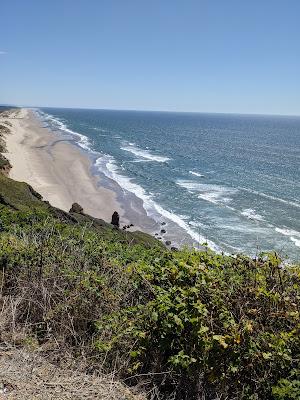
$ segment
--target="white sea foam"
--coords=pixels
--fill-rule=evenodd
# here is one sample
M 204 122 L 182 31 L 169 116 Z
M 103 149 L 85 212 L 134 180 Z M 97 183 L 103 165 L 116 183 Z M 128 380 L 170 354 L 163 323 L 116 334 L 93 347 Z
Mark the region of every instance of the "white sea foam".
M 196 193 L 200 199 L 210 202 L 210 203 L 218 205 L 230 210 L 235 213 L 240 214 L 249 219 L 259 221 L 264 221 L 263 217 L 255 212 L 252 208 L 242 210 L 242 212 L 235 208 L 229 205 L 232 200 L 232 196 L 234 196 L 238 191 L 238 189 L 219 185 L 211 184 L 203 184 L 198 182 L 190 181 L 180 180 L 176 182 L 180 186 L 185 188 L 191 193 Z M 247 229 L 250 230 L 249 226 Z
M 197 242 L 203 243 L 207 240 L 198 233 L 191 229 L 188 223 L 184 221 L 184 219 L 177 215 L 171 212 L 166 210 L 154 201 L 151 195 L 147 194 L 145 190 L 139 185 L 133 182 L 132 179 L 119 173 L 119 169 L 113 157 L 109 155 L 103 155 L 96 160 L 96 165 L 102 173 L 103 173 L 109 178 L 115 180 L 123 189 L 135 194 L 139 198 L 143 200 L 143 204 L 148 216 L 153 217 L 158 223 L 161 219 L 161 216 L 173 222 L 183 229 Z M 220 251 L 217 245 L 208 239 L 207 243 L 210 248 L 216 251 Z
M 296 231 L 292 229 L 284 228 L 280 228 L 276 227 L 275 230 L 279 233 L 286 236 L 289 236 L 289 239 L 296 245 L 294 246 L 300 247 L 300 232 Z
M 293 201 L 290 201 L 280 198 L 257 191 L 251 189 L 240 187 L 239 188 L 239 189 L 265 198 L 269 199 L 286 204 L 287 204 L 294 207 L 300 208 L 300 204 Z
M 257 214 L 255 210 L 250 208 L 246 209 L 245 209 L 241 212 L 241 216 L 242 215 L 248 218 L 248 219 L 260 221 L 264 221 L 264 217 L 260 216 L 262 215 Z
M 103 133 L 108 132 L 107 130 L 102 128 L 96 127 L 94 127 L 90 128 L 96 131 L 103 132 Z
M 232 223 L 223 223 L 218 225 L 218 228 L 224 230 L 228 230 L 234 232 L 239 232 L 245 234 L 250 234 L 248 233 L 256 234 L 258 233 L 262 235 L 262 234 L 266 234 L 268 232 L 268 228 L 264 226 L 260 226 L 252 224 L 251 225 L 247 224 L 236 224 L 233 220 Z
M 200 177 L 204 177 L 204 175 L 198 172 L 193 171 L 189 171 L 189 173 L 195 176 Z
M 135 160 L 128 161 L 126 162 L 135 163 L 139 163 L 152 162 L 152 160 L 148 159 L 133 159 Z
M 192 193 L 197 193 L 199 198 L 215 204 L 224 204 L 228 203 L 232 200 L 231 196 L 237 193 L 237 189 L 232 188 L 213 184 L 205 184 L 187 180 L 177 180 L 177 184 Z
M 202 228 L 206 226 L 202 223 L 198 221 L 189 221 L 189 225 L 195 228 Z
M 275 229 L 277 232 L 282 234 L 286 236 L 296 236 L 300 238 L 300 232 L 297 231 L 292 229 L 284 228 L 280 228 L 276 227 Z
M 68 134 L 75 136 L 80 139 L 77 142 L 79 146 L 86 150 L 91 151 L 91 145 L 89 140 L 86 136 L 72 130 L 68 128 L 64 121 L 58 118 L 44 112 L 40 110 L 38 110 L 38 114 L 42 117 L 42 120 L 46 121 L 50 121 L 50 124 L 56 129 L 67 133 Z
M 171 159 L 168 157 L 152 154 L 149 150 L 145 150 L 138 147 L 133 143 L 129 143 L 121 147 L 121 150 L 123 150 L 131 153 L 138 157 L 140 157 L 143 159 L 159 162 L 165 162 Z
M 290 237 L 291 241 L 293 241 L 296 246 L 299 247 L 300 247 L 300 239 L 294 238 L 295 237 Z

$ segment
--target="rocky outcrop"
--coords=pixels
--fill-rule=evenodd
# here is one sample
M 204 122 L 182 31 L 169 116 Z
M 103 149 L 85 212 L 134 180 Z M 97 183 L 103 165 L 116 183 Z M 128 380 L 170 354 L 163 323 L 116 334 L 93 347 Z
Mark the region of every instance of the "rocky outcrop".
M 71 213 L 75 213 L 82 214 L 83 212 L 83 208 L 77 203 L 73 203 L 69 212 Z
M 119 228 L 119 215 L 117 211 L 113 211 L 115 212 L 112 215 L 111 224 L 116 227 Z
M 129 228 L 134 227 L 134 224 L 130 223 L 132 224 L 124 225 L 122 228 L 122 230 L 126 231 L 124 230 L 129 229 L 131 229 Z

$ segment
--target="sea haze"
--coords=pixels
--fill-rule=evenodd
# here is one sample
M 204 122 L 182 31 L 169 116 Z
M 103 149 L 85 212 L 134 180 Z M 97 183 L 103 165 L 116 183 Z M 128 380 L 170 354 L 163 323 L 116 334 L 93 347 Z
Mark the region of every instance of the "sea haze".
M 36 111 L 50 128 L 72 136 L 78 145 L 90 153 L 98 171 L 117 182 L 123 190 L 132 192 L 142 200 L 148 215 L 158 221 L 170 221 L 184 229 L 192 241 L 207 241 L 213 248 L 230 253 L 242 252 L 253 255 L 261 251 L 275 250 L 292 259 L 300 258 L 300 117 L 262 116 L 153 112 L 65 109 L 44 108 Z M 182 242 L 179 236 L 177 242 Z

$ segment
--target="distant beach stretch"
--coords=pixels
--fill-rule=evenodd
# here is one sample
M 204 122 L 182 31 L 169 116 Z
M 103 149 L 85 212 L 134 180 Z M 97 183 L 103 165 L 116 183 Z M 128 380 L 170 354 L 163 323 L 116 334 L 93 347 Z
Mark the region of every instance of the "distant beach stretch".
M 7 157 L 12 165 L 11 178 L 28 182 L 54 206 L 69 210 L 73 202 L 79 203 L 87 214 L 109 221 L 114 210 L 120 213 L 121 225 L 133 223 L 135 229 L 144 230 L 170 245 L 179 246 L 185 245 L 196 246 L 205 242 L 213 249 L 220 252 L 235 253 L 239 251 L 253 255 L 253 249 L 264 251 L 275 249 L 283 255 L 296 258 L 300 250 L 300 184 L 298 171 L 299 163 L 300 117 L 240 116 L 236 115 L 140 112 L 58 109 L 28 109 L 22 108 L 17 118 L 11 118 L 12 134 L 7 136 Z M 281 158 L 281 147 L 285 145 L 285 158 Z
M 33 110 L 23 108 L 16 111 L 10 112 L 9 118 L 4 119 L 9 120 L 11 133 L 5 137 L 7 151 L 6 156 L 9 160 L 12 167 L 9 174 L 12 179 L 27 182 L 48 201 L 54 206 L 68 212 L 74 202 L 80 203 L 85 213 L 110 223 L 113 212 L 117 211 L 120 216 L 120 226 L 133 224 L 130 230 L 145 230 L 155 235 L 154 231 L 161 232 L 155 236 L 163 240 L 164 234 L 160 230 L 160 225 L 148 217 L 139 199 L 133 199 L 130 195 L 126 197 L 126 202 L 122 202 L 116 198 L 121 195 L 119 186 L 114 182 L 99 174 L 92 174 L 92 161 L 88 154 L 76 143 L 72 137 L 63 137 L 56 132 L 44 126 L 43 122 Z
M 95 179 L 90 173 L 91 161 L 78 148 L 69 144 L 46 128 L 42 127 L 41 123 L 33 112 L 23 108 L 16 117 L 10 119 L 12 132 L 6 139 L 7 151 L 6 155 L 12 165 L 10 175 L 13 179 L 27 182 L 54 206 L 68 211 L 74 201 L 78 201 L 84 208 L 85 212 L 97 217 L 109 220 L 113 211 L 117 210 L 122 215 L 122 206 L 117 202 L 113 192 L 98 185 Z

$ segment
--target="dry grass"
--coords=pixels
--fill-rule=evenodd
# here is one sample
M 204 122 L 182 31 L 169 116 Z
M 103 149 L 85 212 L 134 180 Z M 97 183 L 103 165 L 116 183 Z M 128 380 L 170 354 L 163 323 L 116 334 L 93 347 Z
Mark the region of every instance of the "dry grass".
M 85 374 L 79 360 L 76 364 L 78 369 L 68 367 L 71 363 L 67 354 L 60 354 L 60 363 L 53 363 L 48 360 L 53 358 L 57 359 L 57 346 L 53 346 L 54 358 L 51 352 L 51 345 L 38 346 L 33 342 L 27 342 L 29 329 L 25 327 L 19 327 L 16 323 L 15 316 L 19 301 L 10 297 L 0 296 L 0 400 L 52 400 L 84 399 L 89 400 L 95 399 L 112 400 L 143 400 L 143 396 L 135 394 L 121 383 L 113 375 Z
M 23 349 L 9 348 L 0 348 L 0 394 L 0 399 L 29 400 L 51 400 L 85 399 L 130 400 L 138 400 L 140 397 L 134 395 L 125 387 L 120 383 L 114 380 L 114 378 L 93 376 L 78 372 L 59 368 L 50 363 L 36 352 L 30 352 Z

